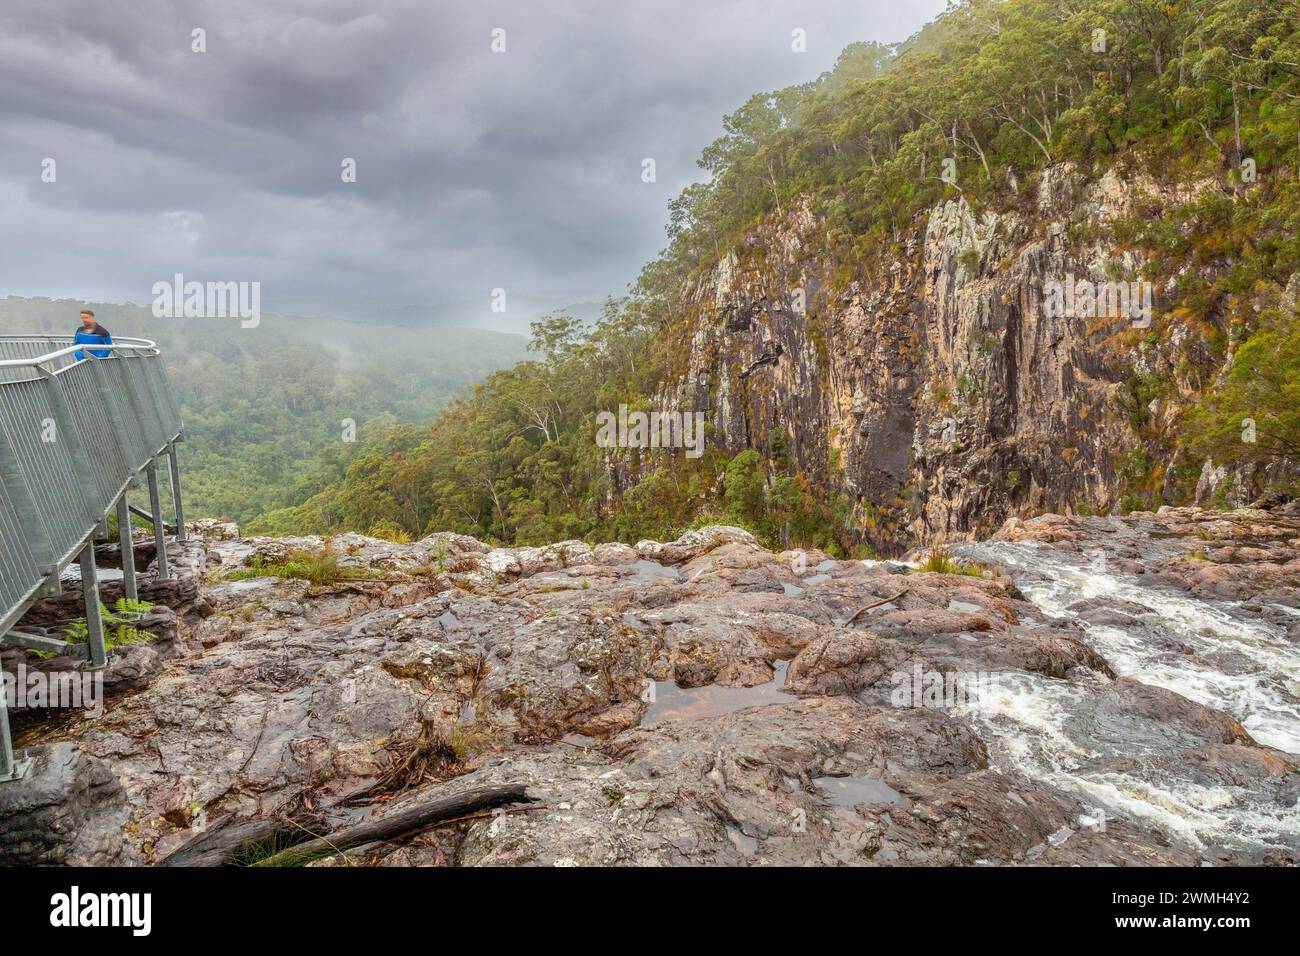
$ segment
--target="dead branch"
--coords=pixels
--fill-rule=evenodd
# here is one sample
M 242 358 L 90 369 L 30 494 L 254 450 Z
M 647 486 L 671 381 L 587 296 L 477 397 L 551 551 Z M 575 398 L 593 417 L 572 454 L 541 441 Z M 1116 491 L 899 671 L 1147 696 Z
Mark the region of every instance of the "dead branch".
M 903 596 L 908 592 L 909 588 L 905 588 L 894 596 L 876 601 L 867 605 L 860 609 L 844 623 L 846 627 L 854 622 L 860 616 L 865 612 L 872 609 L 895 601 Z
M 289 848 L 252 864 L 259 867 L 300 866 L 312 861 L 371 843 L 388 842 L 420 832 L 437 824 L 514 803 L 528 802 L 525 785 L 518 784 L 478 790 L 415 805 L 403 810 L 386 814 L 380 818 L 340 829 L 324 836 Z

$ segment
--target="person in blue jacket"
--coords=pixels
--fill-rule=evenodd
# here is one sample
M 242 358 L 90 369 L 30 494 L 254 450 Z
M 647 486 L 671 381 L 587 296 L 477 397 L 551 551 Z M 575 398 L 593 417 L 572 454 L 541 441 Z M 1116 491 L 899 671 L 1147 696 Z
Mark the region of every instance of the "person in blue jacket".
M 86 309 L 80 313 L 82 325 L 76 331 L 73 338 L 73 344 L 112 344 L 111 334 L 101 325 L 97 322 L 93 311 Z M 91 354 L 101 359 L 111 354 L 111 349 L 91 349 Z M 79 350 L 75 353 L 75 357 L 78 361 L 86 359 L 85 353 Z

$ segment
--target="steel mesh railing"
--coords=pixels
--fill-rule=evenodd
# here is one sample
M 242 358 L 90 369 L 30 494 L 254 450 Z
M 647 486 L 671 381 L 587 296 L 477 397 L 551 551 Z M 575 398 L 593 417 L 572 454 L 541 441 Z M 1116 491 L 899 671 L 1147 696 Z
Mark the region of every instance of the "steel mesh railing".
M 71 336 L 47 334 L 0 335 L 0 360 L 41 359 L 70 345 Z M 30 380 L 39 377 L 34 367 L 30 366 L 0 367 L 0 382 Z M 76 360 L 72 353 L 49 361 L 46 365 L 53 371 L 73 364 Z M 125 340 L 131 342 L 138 342 L 143 340 Z
M 3 542 L 22 540 L 24 531 L 18 518 L 16 507 L 5 484 L 0 481 L 0 605 L 7 607 L 21 606 L 31 592 L 31 581 L 41 581 L 42 576 L 28 549 L 3 546 Z
M 0 636 L 11 627 L 48 581 L 84 549 L 137 474 L 181 436 L 182 422 L 160 354 L 153 341 L 124 338 L 107 347 L 108 357 L 95 358 L 85 346 L 73 346 L 68 336 L 0 336 Z M 83 361 L 74 357 L 78 347 L 87 355 Z

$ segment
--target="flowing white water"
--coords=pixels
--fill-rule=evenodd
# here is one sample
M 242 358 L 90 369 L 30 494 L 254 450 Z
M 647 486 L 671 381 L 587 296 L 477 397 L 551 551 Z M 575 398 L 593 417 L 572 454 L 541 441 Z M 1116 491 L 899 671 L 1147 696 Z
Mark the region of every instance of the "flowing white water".
M 1300 653 L 1277 626 L 1241 611 L 1233 603 L 1207 601 L 1109 571 L 1101 561 L 1034 543 L 993 542 L 960 548 L 964 555 L 1002 562 L 1027 598 L 1052 617 L 1076 621 L 1086 632 L 1088 643 L 1109 662 L 1117 674 L 1167 689 L 1236 717 L 1258 742 L 1294 754 L 1300 752 Z M 1000 677 L 994 698 L 966 714 L 986 729 L 994 766 L 1052 782 L 1108 813 L 1140 818 L 1194 843 L 1300 846 L 1300 810 L 1256 789 L 1197 782 L 1189 770 L 1170 760 L 1163 741 L 1124 740 L 1122 749 L 1112 745 L 1088 717 L 1087 698 L 1103 685 L 1052 680 L 1035 674 L 1021 673 Z M 1075 603 L 1098 597 L 1132 619 L 1101 616 L 1106 623 L 1091 623 Z M 1103 761 L 1119 753 L 1137 757 L 1128 764 Z
M 1089 643 L 1108 660 L 1116 673 L 1171 690 L 1235 716 L 1258 742 L 1292 753 L 1300 753 L 1300 649 L 1286 640 L 1281 628 L 1261 620 L 1232 616 L 1232 604 L 1206 601 L 1165 588 L 1144 586 L 1137 577 L 1118 576 L 1091 565 L 1071 564 L 1071 556 L 1042 545 L 990 543 L 978 549 L 1005 562 L 1015 578 L 1020 567 L 1036 572 L 1017 581 L 1026 597 L 1052 616 L 1079 619 L 1069 606 L 1085 598 L 1104 597 L 1142 606 L 1156 617 L 1142 617 L 1143 633 L 1135 633 L 1119 627 L 1079 622 L 1087 631 Z M 1224 673 L 1220 659 L 1233 659 L 1233 673 Z

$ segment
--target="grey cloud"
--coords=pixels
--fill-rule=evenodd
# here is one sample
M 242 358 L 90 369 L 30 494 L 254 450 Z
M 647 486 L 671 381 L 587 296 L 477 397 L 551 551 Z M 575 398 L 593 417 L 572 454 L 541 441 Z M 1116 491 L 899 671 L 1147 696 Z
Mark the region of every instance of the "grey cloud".
M 856 39 L 901 40 L 942 9 L 943 0 L 904 5 L 887 0 L 741 0 L 731 3 L 488 2 L 426 3 L 413 0 L 64 0 L 7 0 L 0 16 L 0 293 L 146 302 L 153 282 L 179 272 L 200 278 L 260 280 L 267 310 L 364 318 L 411 309 L 411 318 L 492 321 L 486 305 L 491 288 L 506 287 L 520 302 L 561 304 L 618 295 L 665 242 L 666 203 L 700 174 L 694 160 L 721 129 L 721 118 L 754 93 L 813 79 Z M 359 182 L 343 185 L 338 174 L 344 156 L 358 160 Z M 58 161 L 58 183 L 40 182 L 40 162 L 47 155 Z M 807 29 L 809 53 L 790 52 L 790 31 Z M 206 29 L 208 53 L 190 52 L 190 30 Z M 506 29 L 507 53 L 490 53 L 490 30 Z M 639 179 L 644 157 L 657 160 L 657 183 Z M 516 313 L 509 321 L 521 328 L 533 315 Z M 481 317 L 464 305 L 482 301 Z

